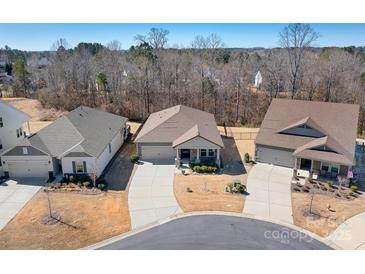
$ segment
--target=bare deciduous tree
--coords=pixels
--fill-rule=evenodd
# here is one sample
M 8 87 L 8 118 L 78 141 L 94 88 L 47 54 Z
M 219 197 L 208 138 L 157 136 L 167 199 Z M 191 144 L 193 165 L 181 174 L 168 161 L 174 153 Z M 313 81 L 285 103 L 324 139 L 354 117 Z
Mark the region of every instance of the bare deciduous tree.
M 301 76 L 302 71 L 301 71 L 304 55 L 306 50 L 312 46 L 313 42 L 315 42 L 319 36 L 317 32 L 312 29 L 309 24 L 290 24 L 279 34 L 280 38 L 279 43 L 282 47 L 286 49 L 288 55 L 291 91 L 291 98 L 294 98 L 299 87 L 299 79 Z

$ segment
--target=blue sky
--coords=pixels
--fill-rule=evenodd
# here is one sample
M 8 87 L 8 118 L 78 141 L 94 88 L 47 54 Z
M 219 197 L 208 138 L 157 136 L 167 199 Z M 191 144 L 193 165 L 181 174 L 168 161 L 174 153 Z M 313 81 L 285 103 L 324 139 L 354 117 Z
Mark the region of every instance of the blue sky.
M 71 46 L 75 46 L 80 42 L 98 42 L 104 45 L 113 40 L 119 40 L 122 44 L 122 48 L 127 49 L 134 43 L 133 37 L 137 34 L 146 34 L 150 28 L 155 27 L 163 28 L 170 31 L 168 45 L 189 46 L 196 35 L 208 35 L 211 33 L 217 33 L 222 39 L 227 47 L 274 47 L 278 46 L 278 34 L 286 24 L 189 24 L 183 23 L 179 24 L 175 23 L 171 24 L 148 24 L 144 23 L 142 24 L 0 24 L 0 47 L 7 45 L 13 48 L 24 50 L 49 50 L 54 42 L 60 38 L 65 38 Z M 316 46 L 346 46 L 350 45 L 361 46 L 365 46 L 365 24 L 310 24 L 320 34 L 320 38 L 316 41 Z

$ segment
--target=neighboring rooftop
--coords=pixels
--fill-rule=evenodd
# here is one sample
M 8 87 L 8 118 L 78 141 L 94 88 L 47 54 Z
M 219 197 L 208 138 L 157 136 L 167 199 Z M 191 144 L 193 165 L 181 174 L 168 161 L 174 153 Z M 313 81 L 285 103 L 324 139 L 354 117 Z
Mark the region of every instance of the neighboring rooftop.
M 216 122 L 213 114 L 182 105 L 178 105 L 158 112 L 152 113 L 149 117 L 134 142 L 147 143 L 151 142 L 166 143 L 171 143 L 173 147 L 176 146 L 193 138 L 199 136 L 221 147 L 225 147 L 218 131 Z
M 81 106 L 76 109 L 61 117 L 45 128 L 23 140 L 19 145 L 28 146 L 30 145 L 54 157 L 59 157 L 66 154 L 75 155 L 93 156 L 98 157 L 115 136 L 121 129 L 127 121 L 127 118 L 83 106 Z
M 359 105 L 322 102 L 298 100 L 274 99 L 271 104 L 266 114 L 255 142 L 256 144 L 293 150 L 293 155 L 304 158 L 311 158 L 335 162 L 349 165 L 353 163 L 355 150 L 356 132 L 358 122 L 359 110 Z M 324 151 L 318 148 L 326 150 Z
M 0 99 L 0 111 L 3 108 L 7 107 L 8 108 L 13 110 L 18 113 L 18 114 L 23 116 L 24 120 L 29 120 L 31 117 L 29 115 L 18 109 L 11 104 L 7 102 Z

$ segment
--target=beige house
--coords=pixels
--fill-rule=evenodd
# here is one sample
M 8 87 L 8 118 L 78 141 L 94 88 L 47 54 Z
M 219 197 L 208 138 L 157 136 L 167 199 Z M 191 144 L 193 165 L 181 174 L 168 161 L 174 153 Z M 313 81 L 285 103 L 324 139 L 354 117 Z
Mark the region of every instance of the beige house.
M 256 161 L 294 168 L 295 169 L 305 169 L 318 174 L 334 178 L 339 174 L 346 175 L 348 171 L 354 164 L 356 134 L 359 112 L 359 105 L 282 99 L 274 99 L 271 104 L 266 114 L 255 142 Z
M 209 113 L 181 105 L 179 105 L 151 114 L 143 126 L 135 140 L 138 154 L 142 160 L 175 161 L 178 165 L 181 161 L 200 162 L 205 163 L 212 162 L 220 164 L 220 151 L 224 146 L 213 115 Z

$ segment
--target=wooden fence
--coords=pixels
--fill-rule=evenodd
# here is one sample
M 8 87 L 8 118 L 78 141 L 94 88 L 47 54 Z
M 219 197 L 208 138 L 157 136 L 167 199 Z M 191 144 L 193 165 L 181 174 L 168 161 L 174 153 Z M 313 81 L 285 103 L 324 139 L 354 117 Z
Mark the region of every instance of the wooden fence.
M 229 137 L 233 138 L 237 140 L 252 140 L 256 139 L 258 132 L 254 131 L 242 132 L 232 132 L 228 130 L 227 131 L 227 136 L 224 130 L 220 130 L 220 133 L 222 136 Z

